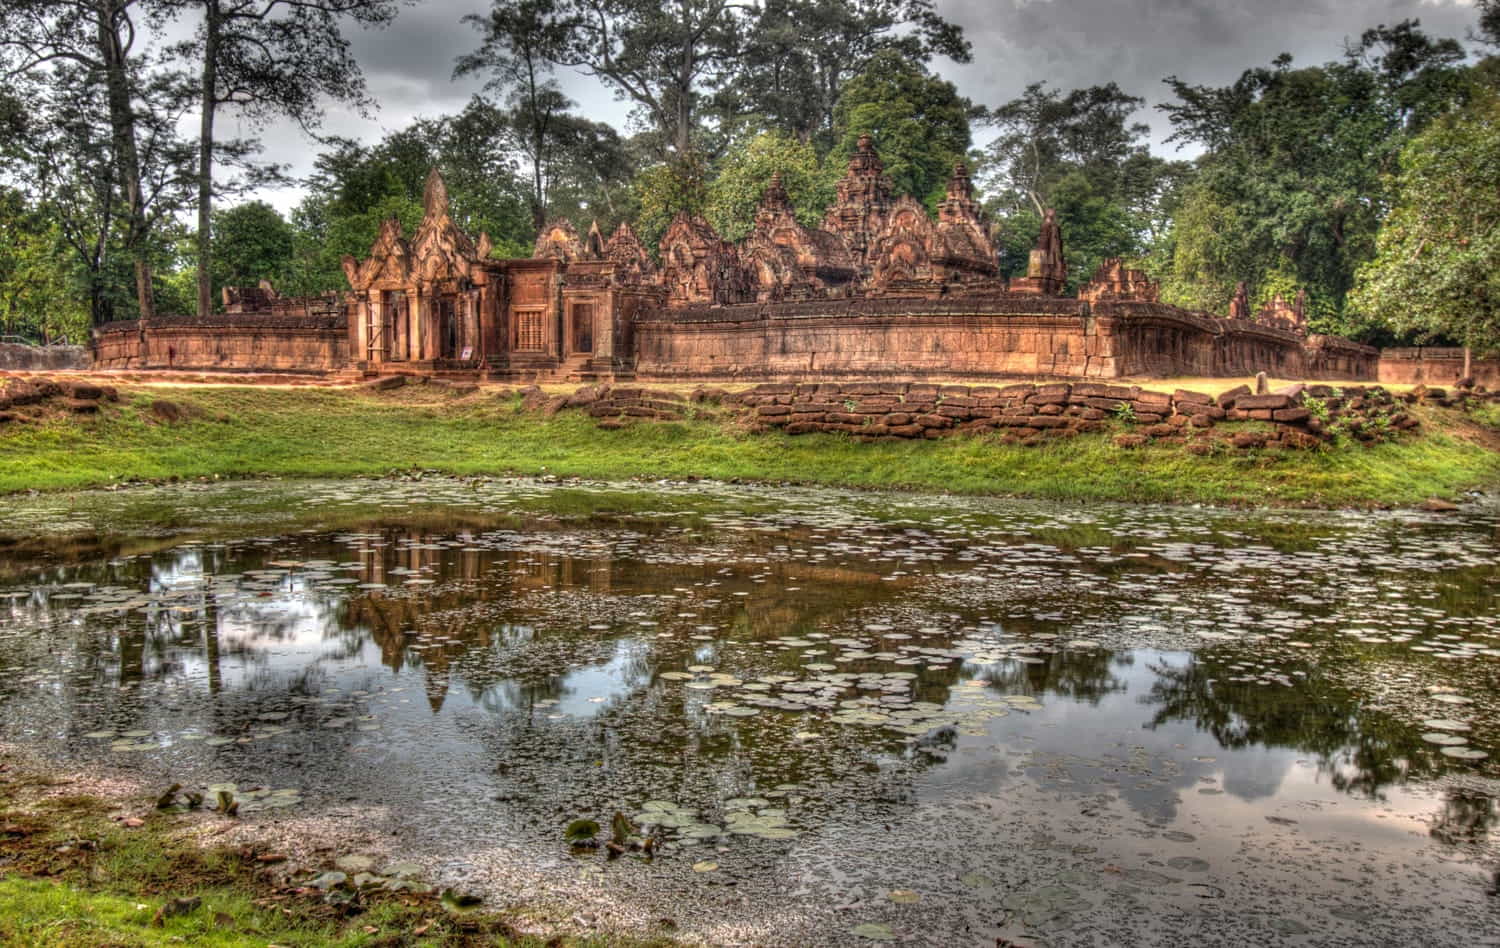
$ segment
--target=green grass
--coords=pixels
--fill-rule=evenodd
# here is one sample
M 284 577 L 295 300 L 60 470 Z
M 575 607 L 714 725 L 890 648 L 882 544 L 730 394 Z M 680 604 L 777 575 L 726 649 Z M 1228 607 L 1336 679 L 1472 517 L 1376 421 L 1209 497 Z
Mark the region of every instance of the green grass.
M 206 388 L 130 390 L 97 417 L 50 416 L 40 423 L 13 424 L 0 431 L 0 492 L 86 488 L 131 480 L 243 476 L 338 477 L 420 468 L 455 474 L 549 474 L 604 479 L 685 477 L 1028 496 L 1047 499 L 1274 505 L 1362 506 L 1407 504 L 1500 482 L 1500 454 L 1464 433 L 1476 427 L 1451 410 L 1420 409 L 1425 433 L 1378 446 L 1344 444 L 1313 451 L 1227 452 L 1199 458 L 1167 445 L 1121 450 L 1105 435 L 1089 435 L 1034 447 L 1001 444 L 995 435 L 925 441 L 865 443 L 834 435 L 751 434 L 712 417 L 672 423 L 643 423 L 618 431 L 599 430 L 583 412 L 566 411 L 551 419 L 518 410 L 515 402 L 481 395 L 462 398 L 423 387 L 381 396 L 348 389 Z M 162 396 L 190 409 L 189 419 L 169 424 L 152 419 L 149 404 Z
M 585 938 L 533 934 L 551 928 L 543 911 L 524 908 L 451 914 L 436 895 L 369 895 L 353 906 L 330 907 L 320 897 L 273 879 L 248 850 L 201 845 L 192 834 L 203 822 L 223 819 L 206 813 L 168 814 L 155 812 L 149 800 L 104 800 L 89 796 L 48 796 L 49 779 L 9 768 L 0 784 L 0 944 L 11 946 L 211 946 L 215 948 L 264 948 L 268 945 L 326 948 L 425 946 L 667 946 L 674 942 L 646 935 Z M 108 817 L 120 806 L 148 815 L 143 826 L 128 830 Z M 158 910 L 180 898 L 197 898 L 199 904 L 184 913 L 158 919 Z

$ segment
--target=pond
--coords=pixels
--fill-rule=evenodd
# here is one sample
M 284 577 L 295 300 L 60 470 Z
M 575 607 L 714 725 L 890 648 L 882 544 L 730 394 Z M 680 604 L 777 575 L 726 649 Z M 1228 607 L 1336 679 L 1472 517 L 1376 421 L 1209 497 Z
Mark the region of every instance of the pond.
M 725 944 L 1110 945 L 1204 940 L 1232 944 L 1474 944 L 1499 928 L 1500 510 L 1482 507 L 1455 514 L 1278 512 L 1035 503 L 696 483 L 637 485 L 411 478 L 395 480 L 186 485 L 10 500 L 0 524 L 0 740 L 76 769 L 131 773 L 155 782 L 267 788 L 243 798 L 242 819 L 294 837 L 331 826 L 352 845 L 421 865 L 432 880 L 484 893 L 490 902 L 565 905 L 576 923 Z M 608 825 L 618 811 L 655 854 L 569 849 L 563 829 L 580 818 Z

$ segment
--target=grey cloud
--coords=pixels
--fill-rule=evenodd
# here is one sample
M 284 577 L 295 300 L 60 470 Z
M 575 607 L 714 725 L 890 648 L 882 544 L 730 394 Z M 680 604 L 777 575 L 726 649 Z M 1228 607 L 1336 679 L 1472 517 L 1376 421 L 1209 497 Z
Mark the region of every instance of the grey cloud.
M 1153 105 L 1168 97 L 1162 79 L 1172 74 L 1194 83 L 1225 84 L 1247 68 L 1266 64 L 1281 52 L 1291 53 L 1297 63 L 1312 64 L 1339 58 L 1345 41 L 1376 25 L 1415 17 L 1433 35 L 1461 38 L 1476 19 L 1472 3 L 1455 0 L 1014 0 L 939 0 L 941 13 L 964 27 L 975 49 L 974 63 L 939 68 L 977 103 L 994 106 L 1017 96 L 1029 82 L 1042 81 L 1064 90 L 1112 81 Z M 1165 123 L 1158 112 L 1147 110 L 1138 117 L 1151 123 L 1158 139 L 1165 133 Z

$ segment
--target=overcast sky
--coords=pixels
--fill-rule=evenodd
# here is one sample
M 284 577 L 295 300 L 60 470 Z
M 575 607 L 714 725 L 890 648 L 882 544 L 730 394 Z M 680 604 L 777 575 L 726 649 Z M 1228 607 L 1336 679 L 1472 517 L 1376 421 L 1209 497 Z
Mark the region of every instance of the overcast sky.
M 936 0 L 940 13 L 964 28 L 975 53 L 971 64 L 934 63 L 937 72 L 956 83 L 961 94 L 990 107 L 1017 96 L 1029 82 L 1044 81 L 1063 90 L 1112 81 L 1149 102 L 1138 118 L 1150 122 L 1159 141 L 1167 125 L 1151 107 L 1164 99 L 1163 77 L 1174 74 L 1194 83 L 1226 84 L 1248 67 L 1267 64 L 1277 53 L 1288 52 L 1305 65 L 1337 58 L 1345 41 L 1374 25 L 1418 17 L 1429 34 L 1462 38 L 1476 18 L 1471 0 Z M 369 120 L 340 109 L 329 110 L 324 131 L 372 142 L 419 117 L 434 117 L 459 111 L 481 83 L 451 80 L 454 58 L 476 47 L 478 34 L 460 18 L 489 8 L 483 0 L 419 0 L 384 31 L 351 30 L 352 46 L 380 110 Z M 588 116 L 624 127 L 628 107 L 592 78 L 566 72 L 559 79 Z M 264 134 L 267 159 L 288 163 L 295 174 L 308 172 L 316 147 L 293 127 L 272 126 Z M 261 195 L 285 211 L 301 199 L 300 188 Z M 221 126 L 228 135 L 241 130 L 228 116 Z

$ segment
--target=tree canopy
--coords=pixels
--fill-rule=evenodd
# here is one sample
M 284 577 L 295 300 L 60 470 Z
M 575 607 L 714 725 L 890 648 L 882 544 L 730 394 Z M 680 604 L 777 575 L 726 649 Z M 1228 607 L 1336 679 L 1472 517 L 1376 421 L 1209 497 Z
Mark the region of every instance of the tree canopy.
M 1362 311 L 1400 334 L 1410 334 L 1423 343 L 1438 340 L 1461 344 L 1483 352 L 1500 350 L 1500 94 L 1487 90 L 1460 112 L 1438 118 L 1404 147 L 1396 180 L 1394 205 L 1379 234 L 1374 258 L 1360 268 L 1353 300 Z

